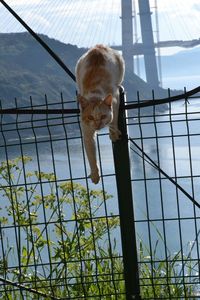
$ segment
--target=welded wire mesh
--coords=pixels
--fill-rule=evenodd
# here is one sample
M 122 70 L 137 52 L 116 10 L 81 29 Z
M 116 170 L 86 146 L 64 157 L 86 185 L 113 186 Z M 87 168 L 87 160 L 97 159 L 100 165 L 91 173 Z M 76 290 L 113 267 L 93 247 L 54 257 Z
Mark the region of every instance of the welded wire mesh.
M 0 269 L 0 299 L 107 299 L 111 297 L 115 299 L 124 299 L 125 295 L 122 257 L 119 226 L 119 215 L 115 184 L 114 169 L 112 161 L 112 147 L 106 132 L 98 136 L 98 154 L 101 161 L 100 167 L 102 175 L 101 182 L 96 186 L 91 183 L 86 168 L 86 160 L 82 141 L 78 115 L 73 116 L 65 115 L 1 115 L 0 130 Z M 62 97 L 56 104 L 49 104 L 47 96 L 39 107 L 34 105 L 34 101 L 30 99 L 29 109 L 64 108 L 67 104 Z M 15 105 L 19 108 L 17 99 Z
M 162 112 L 155 106 L 149 111 L 139 108 L 132 117 L 128 118 L 132 166 L 132 183 L 134 194 L 135 223 L 138 240 L 138 255 L 140 275 L 140 286 L 142 299 L 199 299 L 200 291 L 199 254 L 199 241 L 200 225 L 199 221 L 200 163 L 199 154 L 200 138 L 200 100 L 198 95 L 173 103 L 169 103 L 168 109 Z
M 3 299 L 129 299 L 125 291 L 125 284 L 122 248 L 126 249 L 127 245 L 121 245 L 118 200 L 112 147 L 106 130 L 97 135 L 97 150 L 101 173 L 100 183 L 95 187 L 88 177 L 87 161 L 83 146 L 78 114 L 35 114 L 31 114 L 2 114 L 0 122 L 0 241 L 0 294 Z M 169 105 L 161 111 L 158 105 L 150 108 L 139 108 L 129 111 L 126 119 L 129 139 L 131 167 L 131 180 L 133 191 L 134 217 L 132 221 L 136 228 L 139 276 L 140 299 L 198 299 L 200 293 L 199 262 L 199 184 L 200 174 L 199 143 L 200 103 L 198 95 L 171 103 L 169 93 Z M 24 109 L 64 109 L 69 107 L 69 102 L 65 102 L 61 94 L 61 99 L 55 103 L 49 103 L 46 96 L 40 106 L 34 105 L 34 100 L 30 98 L 30 105 Z M 19 108 L 17 99 L 12 107 Z M 125 206 L 127 199 L 123 199 Z M 127 228 L 131 233 L 132 228 Z

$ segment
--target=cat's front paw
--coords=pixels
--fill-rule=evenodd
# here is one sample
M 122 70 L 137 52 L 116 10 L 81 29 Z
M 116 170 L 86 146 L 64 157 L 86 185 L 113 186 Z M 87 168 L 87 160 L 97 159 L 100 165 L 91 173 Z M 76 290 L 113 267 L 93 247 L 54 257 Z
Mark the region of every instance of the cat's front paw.
M 99 171 L 98 170 L 96 171 L 91 172 L 90 176 L 89 176 L 94 184 L 97 184 L 99 181 L 100 180 Z
M 109 133 L 110 139 L 113 141 L 111 142 L 115 142 L 121 138 L 121 131 L 118 129 L 112 130 L 114 129 L 110 129 Z

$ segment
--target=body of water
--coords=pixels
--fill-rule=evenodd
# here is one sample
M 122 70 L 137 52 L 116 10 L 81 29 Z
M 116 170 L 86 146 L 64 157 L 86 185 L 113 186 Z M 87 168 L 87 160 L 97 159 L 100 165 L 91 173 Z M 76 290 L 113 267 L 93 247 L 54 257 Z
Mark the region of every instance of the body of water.
M 163 78 L 163 88 L 169 88 L 169 86 L 172 90 L 174 89 L 179 90 L 183 90 L 184 87 L 186 87 L 188 91 L 189 90 L 195 88 L 200 85 L 200 76 L 198 75 L 194 75 L 189 78 L 187 77 L 189 76 L 177 76 L 171 77 L 173 76 Z
M 190 242 L 194 241 L 196 236 L 195 225 L 200 226 L 194 220 L 194 212 L 199 217 L 199 211 L 195 209 L 192 203 L 171 183 L 165 178 L 147 162 L 144 163 L 141 157 L 136 154 L 131 149 L 130 154 L 135 217 L 137 222 L 136 225 L 138 236 L 146 242 L 147 247 L 149 243 L 155 244 L 159 237 L 158 232 L 165 237 L 167 245 L 171 252 L 176 252 L 183 248 L 187 248 Z M 187 133 L 188 130 L 187 125 L 181 114 L 185 108 L 183 100 L 173 105 L 173 113 L 178 121 L 171 128 L 167 113 L 156 117 L 157 125 L 152 124 L 152 117 L 145 119 L 146 124 L 142 125 L 144 148 L 145 152 L 155 161 L 160 163 L 161 168 L 169 175 L 177 179 L 178 183 L 184 187 L 187 192 L 194 196 L 198 202 L 200 191 L 200 186 L 199 181 L 200 177 L 200 141 L 199 137 L 200 133 L 200 118 L 196 120 L 196 115 L 192 116 L 189 125 L 190 140 L 188 140 Z M 37 140 L 31 136 L 23 136 L 23 146 L 20 146 L 16 138 L 10 138 L 7 142 L 8 146 L 6 152 L 1 147 L 0 160 L 3 161 L 8 157 L 10 159 L 23 155 L 31 156 L 32 160 L 26 167 L 27 172 L 35 170 L 50 173 L 55 173 L 59 183 L 72 177 L 75 181 L 85 185 L 85 181 L 86 171 L 84 165 L 84 160 L 82 144 L 80 137 L 69 139 L 67 142 L 57 135 L 52 136 L 52 141 L 46 140 L 44 135 L 37 136 Z M 101 159 L 101 171 L 104 176 L 102 181 L 97 185 L 92 184 L 89 179 L 88 183 L 91 189 L 104 189 L 114 197 L 109 200 L 106 208 L 109 215 L 118 213 L 117 197 L 112 149 L 112 146 L 108 136 L 102 132 L 98 137 L 99 150 L 98 155 Z M 140 138 L 140 128 L 137 124 L 136 118 L 134 124 L 129 126 L 130 136 L 134 138 Z M 192 100 L 190 106 L 190 111 L 197 111 L 200 105 L 200 100 Z M 156 129 L 159 137 L 154 139 Z M 164 246 L 161 241 L 160 246 L 161 252 Z M 149 232 L 152 236 L 152 240 L 149 239 Z M 171 137 L 173 129 L 174 138 Z M 159 155 L 156 153 L 159 147 Z M 189 142 L 191 147 L 189 151 Z M 192 161 L 189 160 L 191 155 Z

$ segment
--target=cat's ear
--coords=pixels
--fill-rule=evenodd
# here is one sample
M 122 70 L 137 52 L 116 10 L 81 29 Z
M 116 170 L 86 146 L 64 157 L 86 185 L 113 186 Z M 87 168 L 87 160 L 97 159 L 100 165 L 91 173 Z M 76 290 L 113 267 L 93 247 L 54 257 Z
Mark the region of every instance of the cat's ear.
M 105 97 L 103 101 L 104 103 L 105 104 L 108 106 L 111 106 L 112 104 L 112 98 L 113 100 L 112 94 L 108 94 L 106 97 L 106 99 Z
M 77 95 L 77 99 L 80 104 L 82 109 L 84 109 L 88 104 L 88 103 L 87 99 L 82 96 L 79 94 Z

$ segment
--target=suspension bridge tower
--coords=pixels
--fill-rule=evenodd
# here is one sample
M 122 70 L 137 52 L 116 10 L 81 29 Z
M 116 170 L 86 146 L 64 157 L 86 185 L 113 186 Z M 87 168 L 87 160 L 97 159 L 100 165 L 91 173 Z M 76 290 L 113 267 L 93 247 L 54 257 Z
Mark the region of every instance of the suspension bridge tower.
M 139 15 L 140 21 L 141 34 L 142 42 L 140 54 L 144 55 L 144 61 L 146 77 L 146 81 L 153 87 L 151 88 L 157 88 L 159 85 L 158 71 L 157 66 L 155 49 L 152 24 L 150 7 L 149 0 L 138 0 Z M 132 0 L 121 0 L 122 22 L 122 51 L 126 66 L 127 70 L 134 72 L 134 55 L 137 55 L 134 52 L 134 43 L 137 43 L 137 40 L 133 41 L 133 36 L 137 36 L 136 32 L 132 32 L 136 30 L 136 28 L 133 28 L 133 18 L 134 16 L 135 20 L 134 24 L 136 24 L 136 15 L 133 15 Z
M 123 56 L 125 61 L 126 69 L 127 70 L 132 73 L 134 72 L 134 68 L 133 49 L 133 25 L 132 6 L 132 0 L 121 0 L 121 9 L 122 35 L 122 50 Z

